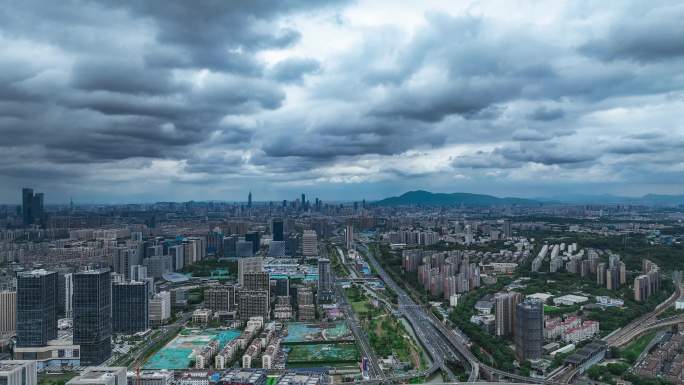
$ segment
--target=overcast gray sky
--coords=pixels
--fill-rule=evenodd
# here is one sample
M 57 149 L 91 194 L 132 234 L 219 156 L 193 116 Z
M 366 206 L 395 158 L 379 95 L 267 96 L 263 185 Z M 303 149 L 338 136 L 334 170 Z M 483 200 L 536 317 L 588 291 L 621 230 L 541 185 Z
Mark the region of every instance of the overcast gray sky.
M 148 1 L 7 1 L 0 8 L 0 202 L 19 202 L 21 186 L 45 192 L 47 202 L 133 202 L 167 200 L 243 199 L 251 188 L 256 200 L 295 198 L 300 192 L 330 200 L 374 199 L 418 188 L 444 192 L 462 191 L 526 197 L 571 193 L 637 195 L 648 193 L 684 193 L 684 3 L 677 1 L 353 1 Z

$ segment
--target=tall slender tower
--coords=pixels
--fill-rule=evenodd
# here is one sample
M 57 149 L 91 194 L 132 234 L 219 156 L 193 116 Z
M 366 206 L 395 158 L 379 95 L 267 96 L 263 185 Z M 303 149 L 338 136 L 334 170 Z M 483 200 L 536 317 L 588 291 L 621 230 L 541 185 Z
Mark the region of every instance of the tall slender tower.
M 101 364 L 111 356 L 112 310 L 112 284 L 110 270 L 106 269 L 89 270 L 73 274 L 74 285 L 73 302 L 73 327 L 74 331 L 73 338 L 73 343 L 81 346 L 81 366 L 96 366 Z
M 248 200 L 247 204 L 248 208 L 251 208 L 252 206 L 252 192 L 250 191 L 248 195 Z

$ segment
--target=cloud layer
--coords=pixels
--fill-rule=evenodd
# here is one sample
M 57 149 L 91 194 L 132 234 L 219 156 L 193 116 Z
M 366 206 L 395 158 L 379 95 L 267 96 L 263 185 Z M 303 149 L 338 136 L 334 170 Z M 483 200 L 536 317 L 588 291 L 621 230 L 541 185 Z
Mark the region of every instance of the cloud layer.
M 641 2 L 558 2 L 540 9 L 538 4 L 521 2 L 516 8 L 506 1 L 468 4 L 322 1 L 250 1 L 229 2 L 138 1 L 45 3 L 28 1 L 0 6 L 0 152 L 0 201 L 17 202 L 21 186 L 31 186 L 47 193 L 48 201 L 114 202 L 201 199 L 241 199 L 249 189 L 260 192 L 258 199 L 280 199 L 304 190 L 327 199 L 372 199 L 414 188 L 530 196 L 568 192 L 637 194 L 684 192 L 684 76 L 681 69 L 684 65 L 684 6 L 675 1 Z

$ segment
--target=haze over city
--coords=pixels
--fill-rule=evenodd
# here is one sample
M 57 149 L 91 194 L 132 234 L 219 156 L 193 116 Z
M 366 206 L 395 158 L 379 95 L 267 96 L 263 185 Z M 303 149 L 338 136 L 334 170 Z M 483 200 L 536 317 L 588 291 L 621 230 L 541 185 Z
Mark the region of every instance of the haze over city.
M 0 6 L 0 136 L 0 202 L 18 203 L 18 190 L 27 185 L 48 193 L 46 203 L 111 203 L 201 200 L 243 200 L 250 189 L 259 201 L 294 198 L 303 190 L 327 200 L 379 199 L 415 189 L 525 197 L 604 193 L 629 196 L 682 193 L 684 128 L 682 19 L 684 8 L 679 1 L 558 1 L 541 4 L 533 1 L 419 1 L 327 1 L 135 2 L 13 2 Z

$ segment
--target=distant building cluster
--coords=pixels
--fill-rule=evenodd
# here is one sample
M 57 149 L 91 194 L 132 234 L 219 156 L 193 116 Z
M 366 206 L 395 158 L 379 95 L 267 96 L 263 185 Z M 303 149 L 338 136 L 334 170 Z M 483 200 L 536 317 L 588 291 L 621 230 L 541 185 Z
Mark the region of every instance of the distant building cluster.
M 480 269 L 477 264 L 469 262 L 469 258 L 461 251 L 437 252 L 425 252 L 421 250 L 404 250 L 402 256 L 404 271 L 417 272 L 419 283 L 433 296 L 448 299 L 454 294 L 465 293 L 480 286 Z
M 644 360 L 638 363 L 635 368 L 636 374 L 648 377 L 655 377 L 663 379 L 679 385 L 684 384 L 684 335 L 667 333 L 652 351 L 648 353 Z

